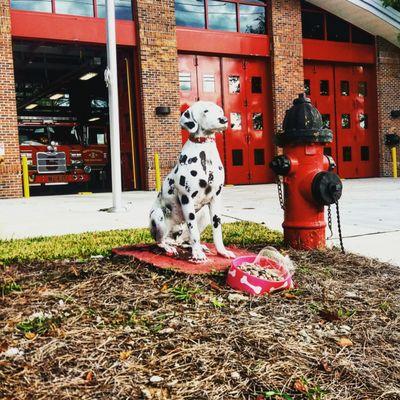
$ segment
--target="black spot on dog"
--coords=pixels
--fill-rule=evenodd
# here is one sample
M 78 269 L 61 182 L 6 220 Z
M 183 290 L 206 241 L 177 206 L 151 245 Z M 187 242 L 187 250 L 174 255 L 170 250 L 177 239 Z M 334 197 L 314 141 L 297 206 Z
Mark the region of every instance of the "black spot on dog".
M 187 155 L 181 155 L 179 159 L 180 164 L 186 164 L 187 160 L 188 156 L 187 158 Z
M 151 220 L 151 224 L 154 229 L 156 226 L 156 222 L 153 220 Z
M 192 193 L 191 197 L 194 198 L 197 196 L 198 192 L 199 191 L 196 191 Z
M 177 166 L 174 171 L 175 174 L 177 174 L 179 167 Z
M 205 188 L 207 186 L 207 182 L 203 179 L 200 179 L 199 181 L 199 185 L 201 188 Z
M 217 196 L 220 194 L 222 189 L 222 185 L 220 185 L 216 193 L 216 197 Z
M 172 195 L 174 193 L 174 189 L 170 188 L 168 191 L 168 194 Z
M 186 127 L 189 129 L 193 129 L 195 127 L 195 123 L 191 121 L 189 121 L 185 123 Z
M 185 176 L 181 175 L 180 178 L 179 184 L 184 187 L 186 182 L 186 180 Z
M 189 219 L 192 220 L 196 219 L 195 218 L 195 214 L 194 213 L 190 213 L 189 215 Z
M 206 173 L 206 155 L 204 151 L 201 151 L 199 155 L 200 157 L 202 167 L 205 173 Z
M 197 176 L 197 171 L 193 170 L 190 172 L 193 177 Z
M 191 157 L 193 158 L 189 158 L 188 163 L 190 164 L 195 163 L 199 160 L 198 159 L 197 157 Z
M 174 179 L 170 178 L 169 177 L 168 182 L 169 186 L 173 186 L 174 184 Z
M 193 224 L 190 222 L 189 221 L 187 225 L 189 229 L 193 229 Z
M 221 165 L 217 168 L 221 171 L 223 170 L 223 167 Z
M 174 240 L 175 240 L 182 235 L 183 231 L 181 230 L 178 231 L 173 233 L 172 236 Z
M 221 224 L 221 220 L 219 216 L 215 215 L 213 217 L 213 224 L 214 228 L 216 228 Z
M 188 109 L 184 114 L 184 115 L 186 118 L 190 118 L 191 116 L 190 117 L 190 112 Z
M 205 191 L 206 196 L 207 195 L 211 192 L 212 188 L 210 185 L 208 186 L 207 187 Z
M 208 183 L 211 184 L 214 180 L 214 176 L 212 172 L 210 172 L 208 179 Z
M 170 204 L 166 204 L 165 207 L 170 211 L 172 211 L 172 206 Z
M 184 206 L 185 205 L 189 203 L 189 200 L 187 196 L 186 195 L 182 195 L 181 198 L 181 202 Z

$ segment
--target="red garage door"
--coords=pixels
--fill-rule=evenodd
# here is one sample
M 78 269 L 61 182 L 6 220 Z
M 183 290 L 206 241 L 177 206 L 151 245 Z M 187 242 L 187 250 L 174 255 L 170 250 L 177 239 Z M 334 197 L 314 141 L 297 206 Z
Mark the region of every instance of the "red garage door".
M 332 155 L 337 163 L 339 175 L 344 178 L 353 178 L 372 177 L 378 175 L 378 142 L 377 123 L 376 86 L 373 67 L 367 66 L 321 64 L 317 63 L 306 63 L 305 68 L 305 90 L 321 113 L 325 126 L 331 128 L 334 134 L 334 142 L 326 146 L 325 153 Z
M 272 142 L 271 115 L 268 111 L 270 86 L 267 81 L 267 66 L 264 61 L 188 55 L 179 55 L 179 64 L 180 94 L 182 111 L 193 102 L 197 100 L 210 100 L 222 106 L 230 122 L 228 130 L 222 135 L 218 135 L 217 143 L 220 154 L 225 166 L 227 183 L 233 184 L 265 183 L 273 180 L 268 164 L 272 156 Z M 187 141 L 187 133 L 183 131 L 183 141 Z

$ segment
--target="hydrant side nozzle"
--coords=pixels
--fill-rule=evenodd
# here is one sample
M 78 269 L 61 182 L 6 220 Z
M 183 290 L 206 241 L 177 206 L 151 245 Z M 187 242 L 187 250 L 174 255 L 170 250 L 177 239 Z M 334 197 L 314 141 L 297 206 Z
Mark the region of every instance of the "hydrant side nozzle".
M 291 169 L 291 161 L 288 157 L 284 155 L 279 155 L 281 156 L 275 156 L 269 164 L 269 166 L 276 175 L 284 175 L 282 176 L 288 175 Z
M 335 203 L 341 198 L 342 194 L 343 186 L 341 181 L 338 175 L 332 172 L 323 171 L 317 174 L 314 178 L 312 182 L 311 187 L 312 196 L 315 202 L 319 205 L 330 205 Z

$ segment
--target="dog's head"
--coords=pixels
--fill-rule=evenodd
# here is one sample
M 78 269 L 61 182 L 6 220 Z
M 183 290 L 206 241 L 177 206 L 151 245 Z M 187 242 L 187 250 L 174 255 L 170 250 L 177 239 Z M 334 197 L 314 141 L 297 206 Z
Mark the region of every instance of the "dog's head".
M 182 114 L 180 121 L 181 126 L 188 131 L 191 136 L 212 136 L 217 132 L 221 132 L 227 129 L 228 124 L 228 120 L 224 115 L 223 109 L 213 102 L 197 101 Z

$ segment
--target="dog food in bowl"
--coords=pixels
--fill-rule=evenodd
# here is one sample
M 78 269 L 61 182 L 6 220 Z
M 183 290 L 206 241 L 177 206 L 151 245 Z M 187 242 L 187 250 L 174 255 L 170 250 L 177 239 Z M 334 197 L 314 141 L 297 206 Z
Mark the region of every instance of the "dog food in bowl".
M 292 279 L 292 271 L 290 271 L 283 265 L 274 260 L 265 257 L 245 256 L 234 259 L 228 273 L 227 284 L 235 290 L 243 291 L 253 295 L 261 295 L 284 289 L 289 289 L 293 286 Z

